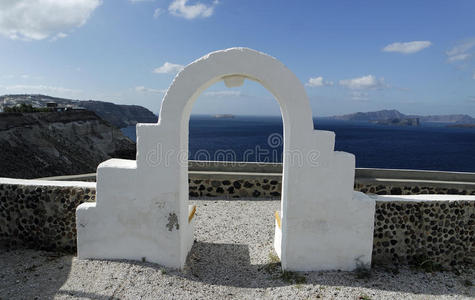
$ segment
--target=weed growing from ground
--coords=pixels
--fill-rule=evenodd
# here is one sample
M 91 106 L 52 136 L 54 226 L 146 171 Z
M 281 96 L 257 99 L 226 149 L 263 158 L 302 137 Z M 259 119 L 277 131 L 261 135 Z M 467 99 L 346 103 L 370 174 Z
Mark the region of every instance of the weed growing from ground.
M 357 279 L 369 279 L 371 276 L 371 271 L 370 266 L 365 265 L 365 264 L 358 261 L 357 264 L 355 271 L 354 270 Z

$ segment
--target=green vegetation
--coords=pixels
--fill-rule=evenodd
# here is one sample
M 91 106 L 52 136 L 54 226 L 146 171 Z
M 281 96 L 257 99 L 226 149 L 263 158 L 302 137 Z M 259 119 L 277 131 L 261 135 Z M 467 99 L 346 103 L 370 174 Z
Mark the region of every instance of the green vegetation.
M 279 263 L 280 261 L 279 257 L 278 256 L 278 255 L 273 252 L 270 252 L 269 255 L 270 263 Z
M 270 252 L 268 256 L 269 256 L 269 263 L 265 264 L 262 269 L 268 273 L 273 275 L 273 279 L 280 279 L 288 283 L 293 283 L 297 284 L 297 289 L 302 284 L 306 283 L 306 277 L 295 272 L 285 271 L 281 271 L 281 263 L 279 258 L 274 252 Z
M 359 279 L 369 279 L 371 276 L 371 269 L 369 265 L 366 265 L 358 260 L 357 260 L 356 264 L 357 266 L 354 272 L 355 272 L 356 278 Z
M 280 277 L 283 281 L 290 283 L 302 284 L 306 283 L 306 277 L 295 272 L 287 271 L 283 271 Z
M 271 250 L 268 255 L 269 259 L 269 263 L 266 264 L 261 268 L 265 271 L 270 274 L 276 273 L 276 272 L 280 271 L 281 264 L 280 261 L 279 257 L 273 252 Z
M 415 269 L 430 273 L 444 271 L 444 268 L 439 264 L 434 262 L 424 255 L 421 255 L 416 257 L 415 256 L 413 264 Z
M 49 108 L 42 108 L 34 107 L 31 105 L 22 103 L 22 104 L 11 107 L 4 107 L 4 112 L 7 113 L 23 113 L 42 112 L 46 112 L 53 111 Z

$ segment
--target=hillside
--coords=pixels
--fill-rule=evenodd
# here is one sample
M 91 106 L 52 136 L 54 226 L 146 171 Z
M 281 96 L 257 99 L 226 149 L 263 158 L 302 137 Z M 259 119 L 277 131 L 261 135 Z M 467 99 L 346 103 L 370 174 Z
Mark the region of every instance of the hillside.
M 390 119 L 401 119 L 406 117 L 405 115 L 396 110 L 380 110 L 382 111 L 366 112 L 360 112 L 349 114 L 338 116 L 334 116 L 330 118 L 340 120 L 357 121 L 376 121 Z
M 95 172 L 98 164 L 112 157 L 121 158 L 135 158 L 135 143 L 123 135 L 121 131 L 98 117 L 94 112 L 80 110 L 78 111 L 27 113 L 0 113 L 0 177 L 27 178 L 34 178 L 52 176 Z
M 19 104 L 30 104 L 36 107 L 46 107 L 47 102 L 54 102 L 63 107 L 82 108 L 95 112 L 100 117 L 115 126 L 121 128 L 139 123 L 152 123 L 157 122 L 157 116 L 155 115 L 149 110 L 141 106 L 135 105 L 121 105 L 108 102 L 89 100 L 85 101 L 60 98 L 43 95 L 31 95 L 26 94 L 22 95 L 8 95 L 0 96 L 0 107 L 13 106 Z
M 379 110 L 381 111 L 365 112 L 360 112 L 349 114 L 329 117 L 330 119 L 352 121 L 377 121 L 399 119 L 413 119 L 418 118 L 420 122 L 452 123 L 455 124 L 475 124 L 475 119 L 468 115 L 463 114 L 443 115 L 430 115 L 426 116 L 420 115 L 406 115 L 396 110 Z

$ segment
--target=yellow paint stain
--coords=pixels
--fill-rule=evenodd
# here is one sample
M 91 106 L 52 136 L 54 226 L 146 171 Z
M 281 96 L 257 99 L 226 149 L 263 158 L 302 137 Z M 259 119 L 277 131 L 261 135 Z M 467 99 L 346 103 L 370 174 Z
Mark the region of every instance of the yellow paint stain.
M 196 205 L 194 205 L 190 213 L 188 218 L 188 222 L 190 223 L 194 216 L 196 212 Z
M 279 213 L 279 211 L 275 211 L 275 218 L 277 222 L 277 224 L 279 228 L 280 230 L 281 228 L 281 219 Z

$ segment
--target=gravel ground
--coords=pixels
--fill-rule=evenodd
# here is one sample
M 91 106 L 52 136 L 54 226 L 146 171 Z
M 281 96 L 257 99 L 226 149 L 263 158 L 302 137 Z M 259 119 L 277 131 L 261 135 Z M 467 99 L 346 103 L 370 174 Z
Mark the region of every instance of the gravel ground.
M 177 271 L 146 262 L 77 260 L 74 256 L 48 252 L 20 249 L 12 250 L 0 249 L 0 299 L 163 299 L 220 299 L 227 298 L 250 299 L 268 298 L 315 299 L 426 299 L 430 298 L 453 299 L 475 299 L 475 289 L 472 285 L 475 271 L 469 268 L 457 275 L 452 272 L 439 272 L 431 273 L 405 268 L 390 270 L 379 267 L 373 268 L 370 274 L 350 272 L 318 272 L 281 274 L 273 249 L 274 211 L 279 209 L 280 201 L 227 201 L 193 200 L 197 205 L 196 240 L 184 271 Z

